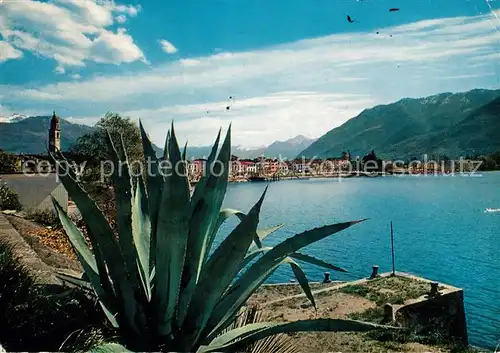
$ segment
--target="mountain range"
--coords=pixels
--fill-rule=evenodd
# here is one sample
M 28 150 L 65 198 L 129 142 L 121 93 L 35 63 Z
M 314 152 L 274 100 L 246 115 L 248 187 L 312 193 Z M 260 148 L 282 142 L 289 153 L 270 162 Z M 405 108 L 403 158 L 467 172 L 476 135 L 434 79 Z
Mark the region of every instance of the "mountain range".
M 48 132 L 51 116 L 45 116 L 27 117 L 23 115 L 15 114 L 10 117 L 0 117 L 0 149 L 13 153 L 38 154 L 46 153 Z M 240 158 L 255 158 L 263 155 L 275 157 L 292 158 L 316 140 L 300 135 L 286 141 L 275 141 L 270 145 L 257 148 L 246 148 L 239 146 L 232 146 L 232 153 Z M 81 125 L 72 123 L 64 119 L 60 119 L 61 123 L 61 149 L 64 151 L 69 149 L 81 135 L 92 132 L 94 128 L 86 125 Z M 191 158 L 200 158 L 208 156 L 211 150 L 211 146 L 204 147 L 188 147 L 187 155 Z M 153 145 L 158 155 L 162 155 L 163 150 L 155 145 Z
M 276 141 L 269 145 L 257 148 L 232 147 L 232 154 L 240 158 L 255 158 L 263 155 L 269 157 L 293 158 L 299 156 L 323 158 L 328 157 L 340 157 L 343 151 L 350 152 L 352 158 L 361 157 L 374 150 L 378 156 L 387 159 L 400 159 L 421 158 L 424 153 L 433 158 L 445 156 L 453 158 L 492 153 L 500 150 L 500 90 L 475 89 L 467 92 L 455 93 L 443 93 L 422 98 L 405 98 L 391 104 L 381 105 L 365 110 L 342 125 L 329 131 L 318 139 L 311 139 L 300 135 L 285 141 Z M 17 114 L 9 118 L 0 119 L 0 149 L 15 153 L 41 154 L 46 152 L 48 127 L 50 122 L 50 116 L 27 117 Z M 81 136 L 92 131 L 93 127 L 75 124 L 61 118 L 61 139 L 62 149 L 66 150 Z M 209 155 L 211 146 L 204 147 L 188 147 L 188 158 L 201 158 Z M 161 149 L 156 147 L 160 155 Z
M 297 136 L 285 141 L 276 141 L 269 145 L 256 148 L 247 148 L 240 146 L 231 146 L 231 153 L 241 159 L 253 159 L 262 156 L 285 159 L 292 159 L 303 150 L 313 143 L 316 139 L 309 138 L 302 135 Z M 202 158 L 209 155 L 212 147 L 210 146 L 196 147 L 189 147 L 188 145 L 187 152 L 188 158 Z
M 422 158 L 423 153 L 433 157 L 444 155 L 453 158 L 492 153 L 500 150 L 500 90 L 475 89 L 467 92 L 457 93 L 444 93 L 418 99 L 406 98 L 391 104 L 381 105 L 365 110 L 342 125 L 331 130 L 301 152 L 299 156 L 324 158 L 340 156 L 343 151 L 349 151 L 352 158 L 365 156 L 373 149 L 378 156 L 388 159 Z

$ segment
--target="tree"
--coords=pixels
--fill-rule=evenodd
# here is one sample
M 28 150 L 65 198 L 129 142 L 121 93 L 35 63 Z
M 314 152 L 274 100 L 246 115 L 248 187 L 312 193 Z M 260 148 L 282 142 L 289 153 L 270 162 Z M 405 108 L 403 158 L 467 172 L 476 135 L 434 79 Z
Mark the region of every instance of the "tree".
M 109 159 L 108 155 L 107 134 L 109 134 L 114 145 L 118 151 L 123 152 L 122 146 L 124 146 L 129 162 L 132 167 L 131 171 L 135 176 L 141 171 L 145 172 L 141 137 L 139 128 L 137 124 L 127 117 L 123 117 L 116 113 L 109 112 L 95 124 L 96 129 L 92 132 L 84 135 L 79 138 L 68 154 L 68 158 L 80 165 L 85 162 L 83 173 L 79 178 L 83 183 L 84 189 L 88 192 L 104 213 L 108 221 L 113 225 L 115 224 L 116 214 L 116 210 L 114 201 L 115 197 L 109 176 L 108 164 L 102 164 L 105 173 L 102 172 L 101 163 Z
M 365 171 L 369 172 L 380 171 L 381 171 L 382 167 L 382 160 L 376 156 L 375 152 L 373 149 L 369 154 L 364 156 L 362 159 L 363 165 L 366 165 Z
M 18 171 L 19 167 L 19 162 L 17 157 L 4 151 L 0 149 L 0 173 L 10 173 Z
M 123 139 L 123 145 L 129 161 L 133 167 L 133 172 L 137 173 L 141 165 L 138 162 L 142 163 L 143 159 L 141 136 L 138 125 L 127 117 L 123 117 L 116 113 L 109 112 L 95 124 L 96 130 L 80 137 L 70 151 L 75 159 L 86 162 L 84 180 L 89 182 L 101 180 L 100 169 L 100 163 L 108 159 L 108 147 L 106 141 L 106 136 L 108 132 L 116 148 L 121 152 L 121 148 L 122 144 L 120 140 Z
M 140 132 L 137 124 L 127 117 L 123 117 L 116 113 L 109 112 L 95 124 L 96 130 L 88 134 L 81 136 L 71 150 L 72 153 L 83 155 L 104 161 L 107 157 L 106 133 L 109 132 L 113 142 L 118 149 L 122 147 L 119 139 L 123 138 L 125 148 L 130 161 L 141 160 L 143 156 L 142 149 Z

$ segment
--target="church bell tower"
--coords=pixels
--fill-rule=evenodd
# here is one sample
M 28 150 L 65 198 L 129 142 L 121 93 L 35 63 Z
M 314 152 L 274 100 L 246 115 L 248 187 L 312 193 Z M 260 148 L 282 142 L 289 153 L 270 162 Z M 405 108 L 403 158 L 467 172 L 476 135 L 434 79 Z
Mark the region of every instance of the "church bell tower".
M 61 138 L 60 131 L 60 121 L 54 110 L 52 118 L 50 122 L 49 135 L 49 151 L 52 153 L 61 151 L 60 150 L 60 142 Z

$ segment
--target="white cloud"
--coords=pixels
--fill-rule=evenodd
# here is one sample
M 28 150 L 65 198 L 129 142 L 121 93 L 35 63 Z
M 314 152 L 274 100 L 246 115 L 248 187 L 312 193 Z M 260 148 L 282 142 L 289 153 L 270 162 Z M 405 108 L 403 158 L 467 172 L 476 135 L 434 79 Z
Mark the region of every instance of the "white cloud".
M 192 59 L 181 59 L 180 62 L 180 64 L 186 67 L 191 67 L 196 66 L 200 64 L 201 64 L 201 62 L 200 60 Z
M 122 24 L 126 22 L 127 21 L 127 17 L 124 15 L 119 15 L 115 17 L 116 22 L 120 24 Z
M 2 4 L 2 11 L 0 15 L 0 35 L 18 51 L 28 51 L 40 56 L 54 59 L 61 66 L 84 66 L 86 61 L 91 61 L 120 64 L 140 60 L 146 60 L 142 51 L 134 42 L 132 37 L 122 31 L 115 33 L 108 28 L 114 23 L 114 13 L 125 13 L 117 16 L 121 22 L 125 15 L 136 16 L 139 11 L 137 7 L 124 5 L 116 6 L 106 2 L 99 3 L 91 0 L 56 0 L 52 2 L 44 2 L 32 0 L 19 1 L 15 0 L 5 0 Z
M 496 74 L 492 72 L 493 73 L 482 73 L 468 74 L 464 74 L 448 76 L 436 77 L 437 79 L 448 80 L 464 79 L 477 78 L 490 76 L 494 76 Z
M 177 52 L 178 50 L 172 43 L 164 39 L 160 40 L 159 41 L 163 51 L 169 54 L 173 54 Z
M 140 118 L 146 121 L 145 125 L 154 141 L 161 142 L 169 126 L 170 120 L 157 121 L 157 117 L 173 117 L 177 134 L 181 141 L 188 139 L 194 145 L 207 145 L 213 142 L 213 138 L 220 127 L 225 128 L 232 122 L 233 128 L 233 140 L 242 145 L 255 147 L 264 144 L 269 144 L 276 140 L 284 140 L 292 136 L 303 134 L 310 136 L 319 136 L 332 127 L 339 125 L 360 112 L 364 107 L 373 105 L 374 101 L 370 96 L 364 95 L 290 91 L 272 94 L 265 96 L 223 101 L 200 104 L 167 106 L 156 109 L 145 109 L 123 112 L 124 115 Z M 314 117 L 306 118 L 314 111 Z M 230 105 L 229 111 L 225 108 Z
M 118 12 L 123 13 L 124 13 L 130 16 L 131 17 L 135 17 L 142 9 L 141 5 L 134 6 L 132 5 L 118 5 L 113 8 Z
M 102 33 L 98 38 L 94 40 L 90 53 L 91 57 L 97 62 L 112 63 L 118 64 L 123 62 L 127 63 L 139 60 L 145 60 L 143 53 L 138 47 L 134 45 L 132 37 L 126 33 L 124 29 L 118 29 L 118 33 L 114 33 L 107 31 Z
M 71 78 L 76 80 L 81 79 L 81 75 L 79 74 L 74 74 L 70 76 L 72 77 Z
M 57 66 L 54 71 L 56 72 L 54 73 L 60 74 L 64 74 L 65 72 L 65 68 L 62 66 Z
M 23 53 L 12 46 L 12 45 L 5 41 L 0 41 L 0 63 L 11 59 L 17 59 L 22 57 Z

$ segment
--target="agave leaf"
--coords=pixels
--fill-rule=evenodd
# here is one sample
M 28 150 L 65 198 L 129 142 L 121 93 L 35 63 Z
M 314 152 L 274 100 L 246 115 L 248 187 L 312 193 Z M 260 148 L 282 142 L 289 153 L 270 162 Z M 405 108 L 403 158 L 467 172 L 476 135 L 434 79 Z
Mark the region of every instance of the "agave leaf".
M 90 282 L 81 278 L 81 277 L 71 275 L 66 273 L 60 272 L 58 270 L 57 274 L 57 278 L 58 277 L 62 280 L 72 285 L 74 285 L 82 289 L 83 290 L 93 292 L 94 288 Z
M 186 141 L 183 151 L 182 156 L 182 160 L 186 161 L 187 151 L 188 142 Z
M 167 133 L 165 141 L 163 157 L 164 160 L 168 160 L 169 143 L 170 139 L 170 129 Z
M 203 337 L 207 337 L 206 341 L 209 342 L 215 337 L 226 330 L 229 325 L 233 322 L 241 307 L 234 311 L 228 312 L 231 307 L 231 303 L 225 301 L 226 296 L 235 289 L 234 283 L 226 292 L 214 309 L 210 318 L 203 332 Z M 265 274 L 260 278 L 258 283 L 253 283 L 258 288 L 271 276 L 278 267 L 286 262 L 288 258 L 284 258 L 281 262 L 275 264 L 267 270 Z
M 52 199 L 53 204 L 57 212 L 62 225 L 68 237 L 70 242 L 75 250 L 77 256 L 81 257 L 82 261 L 91 273 L 86 274 L 90 276 L 94 276 L 98 277 L 98 270 L 95 258 L 93 254 L 89 248 L 84 236 L 78 228 L 74 224 L 69 218 L 66 213 L 59 204 L 53 197 Z
M 297 260 L 309 263 L 313 265 L 319 266 L 325 268 L 340 272 L 344 272 L 345 273 L 349 271 L 321 260 L 309 255 L 297 252 L 294 253 L 289 256 Z
M 131 352 L 133 352 L 127 349 L 123 346 L 117 343 L 106 343 L 95 347 L 91 349 L 90 350 L 91 353 L 114 353 Z
M 190 223 L 190 240 L 194 240 L 194 246 L 190 247 L 193 251 L 195 269 L 196 281 L 198 281 L 200 276 L 201 270 L 204 264 L 205 255 L 209 241 L 214 229 L 218 224 L 218 217 L 226 191 L 228 183 L 229 163 L 231 152 L 231 126 L 229 126 L 227 133 L 220 151 L 213 169 L 213 174 L 211 170 L 206 180 L 204 195 L 197 200 L 192 211 Z
M 132 232 L 132 188 L 127 158 L 122 138 L 121 140 L 121 149 L 116 147 L 108 130 L 106 133 L 106 142 L 108 146 L 108 156 L 113 164 L 112 178 L 115 194 L 117 213 L 117 222 L 119 235 L 118 239 L 122 251 L 127 273 L 133 282 L 133 285 L 139 287 L 136 263 L 136 254 Z
M 209 173 L 208 177 L 203 177 L 198 184 L 201 184 L 200 189 L 196 188 L 190 204 L 191 214 L 189 222 L 189 234 L 185 265 L 184 265 L 179 308 L 178 325 L 181 326 L 185 318 L 195 287 L 200 275 L 205 259 L 205 255 L 210 240 L 210 236 L 217 224 L 220 208 L 222 204 L 227 187 L 230 153 L 230 131 L 229 129 L 217 159 L 219 163 L 214 166 L 214 173 Z M 209 160 L 211 160 L 214 152 L 217 150 L 217 143 L 213 147 Z M 200 190 L 204 190 L 204 194 L 196 193 Z
M 151 226 L 149 216 L 149 212 L 147 199 L 145 191 L 145 186 L 141 175 L 139 176 L 132 205 L 132 230 L 134 243 L 138 257 L 138 262 L 139 272 L 141 279 L 148 301 L 151 299 L 150 272 L 150 242 Z
M 156 274 L 154 282 L 155 286 L 153 293 L 159 333 L 166 336 L 171 333 L 175 311 L 177 307 L 179 293 L 188 237 L 189 188 L 186 175 L 185 164 L 182 160 L 174 129 L 172 125 L 169 147 L 169 157 L 175 169 L 166 176 L 162 191 L 161 202 L 158 215 L 156 257 Z
M 263 247 L 262 242 L 266 237 L 272 234 L 283 227 L 284 225 L 285 224 L 280 224 L 275 226 L 263 229 L 258 229 L 256 233 L 256 237 L 254 240 L 255 245 L 252 245 L 251 249 L 256 246 L 260 248 L 262 248 Z
M 61 151 L 57 151 L 53 153 L 49 151 L 48 152 L 49 155 L 56 164 L 61 164 L 61 160 L 63 161 L 68 168 L 65 169 L 67 169 L 67 173 L 69 174 L 71 178 L 77 180 L 77 176 L 74 170 L 70 167 L 71 163 L 69 162 Z
M 205 175 L 202 175 L 199 181 L 196 186 L 193 194 L 191 199 L 190 210 L 190 214 L 192 214 L 194 209 L 198 203 L 199 200 L 203 197 L 208 179 L 206 171 L 210 169 L 211 166 L 214 162 L 216 157 L 220 139 L 221 134 L 221 130 L 219 130 L 218 134 L 213 146 L 210 154 L 206 162 L 205 169 Z
M 288 256 L 308 245 L 352 226 L 362 221 L 364 220 L 328 225 L 303 232 L 285 240 L 266 253 L 260 258 L 245 272 L 238 278 L 234 284 L 217 305 L 213 312 L 217 313 L 211 321 L 213 331 L 219 331 L 229 324 L 228 320 L 233 316 L 252 294 Z M 224 312 L 222 320 L 218 315 Z
M 310 288 L 309 283 L 305 274 L 299 265 L 294 261 L 290 258 L 288 256 L 285 260 L 289 263 L 295 276 L 306 296 L 312 304 L 315 309 L 316 311 L 317 309 L 314 297 Z
M 63 165 L 59 164 L 61 172 L 59 176 L 67 192 L 78 208 L 85 222 L 91 240 L 99 271 L 99 277 L 101 280 L 102 286 L 106 293 L 111 293 L 110 281 L 112 282 L 118 306 L 122 309 L 118 311 L 124 313 L 124 317 L 118 318 L 122 323 L 133 330 L 137 330 L 134 320 L 136 309 L 136 303 L 134 299 L 133 289 L 126 272 L 124 259 L 117 241 L 107 221 L 99 209 L 77 182 L 70 177 Z M 99 265 L 105 260 L 106 267 L 104 269 Z M 108 279 L 108 271 L 111 281 Z
M 147 180 L 147 194 L 151 227 L 150 246 L 150 254 L 153 255 L 156 253 L 156 236 L 159 206 L 162 193 L 163 181 L 163 172 L 160 167 L 160 162 L 157 157 L 151 142 L 140 120 L 139 119 L 139 124 L 144 153 L 145 163 L 148 167 Z M 154 261 L 156 256 L 150 256 L 150 269 L 155 265 Z M 163 153 L 168 154 L 167 148 Z M 167 134 L 167 142 L 169 138 Z
M 198 353 L 221 352 L 233 352 L 241 350 L 244 347 L 264 338 L 281 333 L 308 332 L 365 332 L 380 328 L 391 329 L 397 329 L 397 328 L 359 321 L 353 320 L 331 319 L 314 319 L 312 320 L 302 320 L 286 323 L 281 323 L 267 322 L 251 324 L 230 331 L 218 337 L 211 342 L 209 346 L 201 347 Z
M 181 348 L 188 349 L 193 343 L 198 341 L 200 335 L 210 316 L 214 307 L 221 296 L 233 280 L 238 271 L 251 243 L 258 224 L 260 210 L 267 190 L 267 186 L 261 197 L 241 223 L 230 233 L 218 247 L 211 256 L 205 267 L 199 282 L 196 287 L 187 315 L 182 328 L 184 336 Z
M 244 259 L 241 264 L 240 269 L 238 272 L 238 273 L 242 271 L 249 263 L 255 259 L 258 255 L 263 253 L 272 249 L 271 247 L 263 247 L 249 252 Z
M 104 304 L 102 301 L 99 301 L 101 307 L 106 317 L 113 327 L 114 328 L 119 328 L 119 324 L 115 316 Z
M 212 230 L 212 232 L 209 236 L 209 238 L 204 256 L 204 263 L 205 263 L 209 256 L 215 239 L 219 230 L 222 225 L 230 216 L 239 214 L 243 214 L 241 211 L 233 209 L 227 208 L 221 210 L 215 226 Z

